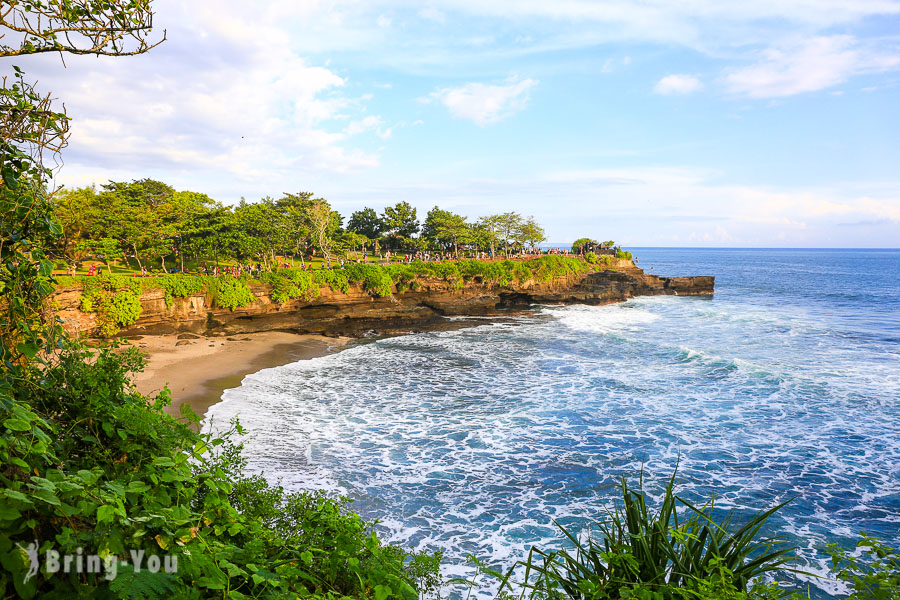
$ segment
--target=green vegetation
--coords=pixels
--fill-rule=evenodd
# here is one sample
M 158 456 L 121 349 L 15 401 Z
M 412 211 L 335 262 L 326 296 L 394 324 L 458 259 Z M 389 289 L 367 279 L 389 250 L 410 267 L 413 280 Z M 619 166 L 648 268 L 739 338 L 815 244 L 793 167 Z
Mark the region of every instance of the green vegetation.
M 202 193 L 179 191 L 160 181 L 145 179 L 128 182 L 111 182 L 99 188 L 62 189 L 49 199 L 53 217 L 62 224 L 63 233 L 49 248 L 69 273 L 82 269 L 82 263 L 89 261 L 112 274 L 120 264 L 128 271 L 151 271 L 157 273 L 197 271 L 226 262 L 245 265 L 252 264 L 267 272 L 279 269 L 285 260 L 303 265 L 319 259 L 329 266 L 337 259 L 370 255 L 430 253 L 477 256 L 484 252 L 503 252 L 507 258 L 521 254 L 545 239 L 544 230 L 532 219 L 514 213 L 485 217 L 473 224 L 464 216 L 434 207 L 421 227 L 414 207 L 404 202 L 385 208 L 381 217 L 370 207 L 353 213 L 345 229 L 342 216 L 331 208 L 327 200 L 306 192 L 224 206 Z
M 277 274 L 264 274 L 259 280 L 264 283 L 271 283 L 272 287 L 271 296 L 272 300 L 277 303 L 283 303 L 295 298 L 301 298 L 305 301 L 309 301 L 319 296 L 320 290 L 319 285 L 311 272 L 293 269 L 279 271 Z
M 347 294 L 351 284 L 357 284 L 376 297 L 390 297 L 395 286 L 398 293 L 421 288 L 422 279 L 438 279 L 454 284 L 454 289 L 461 289 L 466 281 L 503 286 L 532 280 L 546 282 L 558 277 L 582 273 L 592 268 L 579 258 L 551 255 L 523 261 L 506 260 L 502 261 L 463 260 L 456 262 L 430 262 L 414 261 L 408 264 L 375 265 L 371 264 L 350 264 L 342 268 L 309 270 L 285 269 L 261 274 L 258 280 L 227 275 L 217 277 L 174 274 L 157 277 L 130 277 L 119 274 L 79 277 L 61 276 L 56 278 L 57 288 L 81 287 L 81 311 L 97 314 L 102 334 L 109 337 L 137 321 L 141 313 L 140 297 L 144 290 L 164 289 L 166 306 L 172 307 L 173 299 L 206 293 L 213 305 L 232 310 L 252 304 L 256 298 L 249 286 L 254 282 L 270 286 L 271 301 L 281 304 L 297 298 L 309 302 L 320 296 L 322 286 L 328 286 L 334 291 Z
M 574 241 L 571 248 L 571 252 L 574 254 L 581 254 L 585 246 L 592 244 L 597 244 L 597 241 L 593 239 L 585 237 L 586 238 L 580 238 Z
M 611 256 L 607 255 L 597 255 L 593 252 L 587 252 L 584 257 L 587 262 L 594 265 L 599 265 L 610 266 L 613 261 Z M 627 254 L 630 256 L 630 253 Z
M 239 441 L 243 430 L 236 421 L 222 437 L 195 433 L 197 418 L 186 408 L 179 420 L 167 415 L 168 389 L 151 399 L 134 391 L 130 375 L 143 367 L 139 353 L 110 346 L 90 350 L 68 337 L 44 303 L 56 285 L 82 285 L 82 307 L 97 312 L 110 329 L 133 322 L 141 307 L 135 302 L 146 284 L 164 288 L 167 301 L 205 291 L 221 306 L 236 308 L 253 301 L 247 278 L 130 278 L 114 273 L 108 256 L 126 243 L 138 261 L 156 252 L 164 265 L 167 254 L 139 230 L 122 237 L 80 235 L 59 224 L 59 206 L 45 190 L 49 173 L 39 161 L 41 149 L 58 150 L 65 142 L 69 122 L 16 71 L 11 85 L 3 84 L 0 104 L 3 130 L 0 140 L 0 480 L 0 592 L 3 598 L 355 598 L 380 600 L 440 597 L 440 553 L 415 553 L 381 542 L 370 524 L 348 510 L 348 501 L 318 493 L 289 493 L 258 475 L 247 475 Z M 738 528 L 712 520 L 712 506 L 699 509 L 678 499 L 688 514 L 677 517 L 671 482 L 659 513 L 651 515 L 643 494 L 622 484 L 624 507 L 601 524 L 602 539 L 583 541 L 568 533 L 575 550 L 533 550 L 524 562 L 524 580 L 498 574 L 505 599 L 520 588 L 520 597 L 591 599 L 773 600 L 782 594 L 777 585 L 761 585 L 754 577 L 781 568 L 787 552 L 779 540 L 755 539 L 770 510 Z M 151 48 L 149 2 L 54 3 L 36 0 L 0 11 L 0 26 L 24 35 L 21 48 L 0 43 L 0 57 L 48 51 L 105 54 L 139 53 Z M 423 263 L 384 266 L 354 265 L 337 271 L 284 271 L 264 276 L 282 298 L 307 297 L 325 284 L 345 292 L 354 281 L 378 296 L 389 294 L 392 282 L 414 287 L 420 275 L 460 284 L 467 279 L 503 285 L 532 278 L 541 281 L 590 268 L 581 260 L 550 256 L 530 261 Z M 861 557 L 834 549 L 834 570 L 851 587 L 853 600 L 894 600 L 898 593 L 898 551 L 864 537 Z M 90 278 L 52 278 L 51 248 L 76 247 L 84 241 L 105 253 L 108 274 Z M 30 572 L 29 550 L 43 555 L 48 549 L 73 556 L 98 555 L 109 562 L 106 568 L 65 573 Z M 124 199 L 120 207 L 141 226 L 156 227 L 134 200 L 160 191 L 153 182 L 111 188 Z M 243 207 L 243 231 L 252 231 L 260 260 L 275 261 L 267 236 L 266 209 Z M 198 238 L 210 252 L 226 253 L 224 213 L 214 206 L 201 217 L 209 225 Z M 144 559 L 168 557 L 169 570 L 138 569 L 120 562 L 133 551 L 146 553 Z M 396 209 L 389 226 L 411 228 L 409 211 Z M 499 219 L 500 241 L 509 252 L 508 219 Z M 333 217 L 317 205 L 318 225 L 328 230 Z M 302 216 L 302 194 L 283 213 Z M 293 240 L 303 240 L 303 219 L 294 222 Z
M 900 550 L 888 546 L 876 538 L 863 535 L 857 546 L 857 553 L 850 553 L 833 544 L 828 547 L 831 558 L 832 570 L 838 580 L 844 582 L 851 591 L 847 600 L 895 600 L 900 597 Z
M 189 277 L 178 275 L 168 275 L 151 280 L 154 287 L 162 287 L 165 291 L 165 302 L 167 307 L 171 307 L 173 303 L 173 297 L 184 298 L 204 292 L 211 283 L 211 278 L 207 277 Z M 143 287 L 147 287 L 145 283 Z
M 246 278 L 222 277 L 215 278 L 215 283 L 211 290 L 215 305 L 232 310 L 251 304 L 255 299 L 255 297 L 248 287 Z
M 650 513 L 643 490 L 630 489 L 625 478 L 621 483 L 622 505 L 614 507 L 607 518 L 597 524 L 598 536 L 591 535 L 585 540 L 561 527 L 573 548 L 549 551 L 533 548 L 525 560 L 516 565 L 524 567 L 524 580 L 519 583 L 520 594 L 535 598 L 657 598 L 661 599 L 695 597 L 726 598 L 748 593 L 750 597 L 779 597 L 778 590 L 758 583 L 761 575 L 782 569 L 791 559 L 792 548 L 779 538 L 757 538 L 766 521 L 781 505 L 755 516 L 739 527 L 733 527 L 730 518 L 717 522 L 714 518 L 712 501 L 701 509 L 675 496 L 673 473 L 658 512 Z M 503 587 L 513 591 L 515 586 L 512 582 L 513 569 L 502 580 Z

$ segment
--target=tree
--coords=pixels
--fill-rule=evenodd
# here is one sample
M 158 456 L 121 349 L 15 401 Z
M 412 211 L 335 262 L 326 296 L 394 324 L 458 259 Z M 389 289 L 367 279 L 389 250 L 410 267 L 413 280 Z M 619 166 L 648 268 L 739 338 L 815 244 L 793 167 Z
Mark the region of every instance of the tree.
M 370 239 L 374 239 L 378 238 L 385 228 L 385 223 L 378 216 L 374 209 L 367 207 L 359 211 L 352 213 L 347 225 L 347 230 L 361 235 Z
M 545 230 L 535 221 L 534 217 L 528 217 L 520 226 L 518 230 L 518 238 L 525 246 L 535 247 L 546 240 Z
M 22 70 L 14 66 L 12 79 L 4 75 L 0 90 L 0 225 L 0 359 L 8 368 L 0 381 L 0 406 L 6 411 L 16 403 L 10 391 L 15 389 L 17 378 L 27 377 L 29 365 L 42 348 L 53 352 L 61 330 L 58 324 L 45 318 L 42 301 L 53 290 L 51 282 L 52 264 L 46 251 L 62 232 L 60 225 L 52 219 L 51 195 L 45 190 L 49 172 L 43 165 L 43 151 L 57 152 L 65 147 L 69 133 L 68 118 L 64 111 L 54 111 L 51 95 L 38 92 L 33 84 L 26 82 Z M 28 2 L 4 2 L 0 7 L 0 59 L 46 52 L 105 55 L 140 54 L 164 40 L 153 43 L 149 39 L 153 14 L 149 2 L 136 0 L 85 0 L 81 2 L 32 0 Z
M 273 269 L 277 264 L 276 255 L 278 248 L 283 247 L 288 239 L 286 230 L 282 225 L 279 212 L 273 199 L 267 197 L 256 203 L 247 203 L 243 199 L 234 210 L 237 239 L 239 239 L 239 253 L 246 257 L 252 256 L 262 263 L 264 269 L 269 270 Z
M 92 217 L 96 202 L 96 190 L 92 187 L 84 187 L 71 190 L 63 189 L 50 199 L 54 216 L 62 228 L 62 234 L 53 245 L 55 254 L 63 258 L 72 270 L 76 263 L 84 254 L 84 243 L 95 228 Z
M 188 229 L 182 233 L 183 237 L 182 247 L 193 252 L 195 256 L 212 256 L 217 267 L 221 256 L 230 256 L 238 245 L 235 218 L 231 208 L 215 204 L 211 209 L 198 215 L 190 221 Z
M 369 244 L 371 240 L 365 236 L 353 231 L 348 231 L 343 233 L 340 239 L 341 243 L 348 248 L 354 251 L 358 248 L 362 248 Z
M 585 246 L 592 244 L 597 244 L 596 240 L 590 238 L 584 237 L 586 238 L 580 238 L 574 241 L 571 248 L 571 252 L 574 254 L 583 254 Z
M 515 212 L 508 212 L 496 216 L 499 238 L 503 241 L 506 258 L 510 257 L 513 245 L 519 236 L 521 227 L 523 222 L 521 215 Z
M 495 249 L 500 240 L 501 226 L 501 220 L 499 215 L 490 215 L 479 218 L 479 224 L 485 243 L 490 249 L 491 257 L 495 256 Z
M 153 13 L 148 0 L 82 0 L 78 1 L 30 0 L 26 2 L 9 2 L 0 7 L 0 26 L 21 34 L 22 40 L 19 48 L 0 44 L 0 57 L 7 57 L 50 52 L 115 56 L 143 54 L 165 41 L 165 29 L 161 40 L 154 42 L 149 39 L 153 24 Z
M 479 222 L 470 225 L 469 237 L 471 242 L 475 247 L 476 251 L 480 251 L 486 249 L 492 249 L 497 237 L 487 228 L 483 222 L 479 220 Z
M 419 232 L 420 227 L 417 218 L 416 209 L 406 202 L 400 202 L 392 207 L 385 207 L 383 215 L 383 220 L 387 231 L 396 236 L 407 238 L 412 237 Z
M 442 245 L 446 248 L 453 248 L 456 256 L 458 257 L 458 247 L 460 243 L 467 243 L 471 241 L 471 231 L 466 217 L 435 207 L 428 213 L 423 230 L 423 237 L 434 241 Z
M 339 227 L 340 222 L 335 220 L 333 212 L 328 202 L 321 197 L 313 201 L 309 212 L 314 244 L 321 252 L 327 263 L 330 263 L 334 241 L 332 236 Z
M 282 216 L 282 222 L 290 242 L 290 249 L 294 255 L 299 256 L 302 264 L 304 264 L 304 252 L 312 242 L 312 226 L 310 216 L 310 210 L 313 203 L 313 192 L 300 192 L 296 194 L 287 193 L 275 203 Z

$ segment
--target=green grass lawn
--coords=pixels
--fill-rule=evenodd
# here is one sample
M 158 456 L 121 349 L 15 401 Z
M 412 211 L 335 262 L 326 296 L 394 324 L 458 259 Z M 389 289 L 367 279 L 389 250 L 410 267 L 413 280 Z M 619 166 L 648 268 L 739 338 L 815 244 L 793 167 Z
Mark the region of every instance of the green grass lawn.
M 141 273 L 137 261 L 132 259 L 127 263 L 120 261 L 112 261 L 110 265 L 110 271 L 114 274 L 128 275 Z M 76 275 L 87 275 L 93 264 L 98 272 L 108 272 L 104 261 L 87 259 L 80 262 L 79 267 L 75 272 Z M 201 262 L 205 262 L 208 267 L 217 264 L 213 261 L 186 260 L 184 264 L 185 270 L 189 273 L 198 273 L 201 269 Z M 63 261 L 57 261 L 54 267 L 54 275 L 69 275 L 68 265 Z M 314 257 L 305 261 L 313 269 L 319 269 L 324 268 L 325 262 L 322 257 Z M 254 262 L 244 263 L 234 260 L 219 260 L 218 265 L 220 270 L 226 267 L 235 267 L 241 264 L 257 264 Z M 301 263 L 299 259 L 287 257 L 278 257 L 279 263 L 300 267 Z M 146 263 L 144 265 L 148 270 L 153 267 L 153 274 L 161 274 L 161 264 L 157 261 Z M 348 254 L 349 261 L 363 260 L 363 253 L 352 252 Z M 166 260 L 166 268 L 180 267 L 180 261 L 175 261 L 171 257 Z M 365 262 L 376 265 L 381 260 L 379 257 L 370 255 Z M 340 264 L 340 258 L 332 260 L 332 266 Z

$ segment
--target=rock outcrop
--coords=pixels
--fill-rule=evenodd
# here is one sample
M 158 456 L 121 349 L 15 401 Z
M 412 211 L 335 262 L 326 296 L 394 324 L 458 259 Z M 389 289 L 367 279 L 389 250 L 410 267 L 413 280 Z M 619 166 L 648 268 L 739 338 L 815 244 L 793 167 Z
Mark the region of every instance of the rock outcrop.
M 542 282 L 529 281 L 507 287 L 486 284 L 476 280 L 467 282 L 461 287 L 442 280 L 421 280 L 419 289 L 393 293 L 390 297 L 375 297 L 358 286 L 352 286 L 346 294 L 323 287 L 319 296 L 311 301 L 294 300 L 281 304 L 272 302 L 267 286 L 258 286 L 251 288 L 257 299 L 251 304 L 233 311 L 212 306 L 204 294 L 174 299 L 171 306 L 167 306 L 162 289 L 146 289 L 141 298 L 142 312 L 138 321 L 121 333 L 126 336 L 168 334 L 182 332 L 224 336 L 255 332 L 279 330 L 318 334 L 359 336 L 368 332 L 393 333 L 432 327 L 452 316 L 498 316 L 536 304 L 606 304 L 646 295 L 712 295 L 714 288 L 714 277 L 660 277 L 646 274 L 629 262 L 616 268 Z M 96 316 L 79 311 L 80 289 L 59 289 L 52 300 L 67 329 L 89 335 L 97 334 Z

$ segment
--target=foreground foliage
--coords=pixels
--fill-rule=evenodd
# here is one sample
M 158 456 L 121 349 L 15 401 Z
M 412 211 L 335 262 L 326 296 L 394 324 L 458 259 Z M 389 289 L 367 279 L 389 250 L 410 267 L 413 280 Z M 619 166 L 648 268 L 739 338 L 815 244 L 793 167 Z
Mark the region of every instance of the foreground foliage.
M 244 475 L 245 462 L 233 437 L 241 431 L 237 425 L 224 437 L 201 435 L 162 412 L 169 395 L 150 400 L 130 389 L 128 372 L 140 367 L 140 358 L 131 351 L 119 354 L 108 348 L 96 354 L 72 345 L 61 352 L 58 363 L 41 371 L 40 379 L 17 390 L 16 402 L 3 421 L 0 480 L 0 588 L 26 599 L 51 592 L 79 594 L 107 587 L 114 597 L 144 596 L 142 591 L 165 590 L 151 597 L 178 595 L 197 597 L 279 597 L 283 595 L 417 597 L 420 585 L 411 573 L 435 578 L 437 557 L 413 554 L 381 543 L 368 524 L 347 509 L 346 500 L 336 500 L 319 493 L 288 493 L 261 477 Z M 25 548 L 36 539 L 43 557 L 45 550 L 126 558 L 132 550 L 177 558 L 177 573 L 130 572 L 122 566 L 111 584 L 102 573 L 40 573 L 26 582 L 29 565 Z
M 597 535 L 590 531 L 580 537 L 560 526 L 572 549 L 545 550 L 533 547 L 527 557 L 501 578 L 501 591 L 517 592 L 520 598 L 639 598 L 666 600 L 673 598 L 761 598 L 781 596 L 780 588 L 761 584 L 758 577 L 767 573 L 784 571 L 793 550 L 782 538 L 759 538 L 760 531 L 769 517 L 781 508 L 783 504 L 758 514 L 739 527 L 734 525 L 731 517 L 715 520 L 713 501 L 700 508 L 675 495 L 673 473 L 657 513 L 650 511 L 642 488 L 632 489 L 623 477 L 620 485 L 622 504 L 614 507 L 605 519 L 597 523 Z M 525 569 L 521 581 L 515 582 L 516 569 Z

